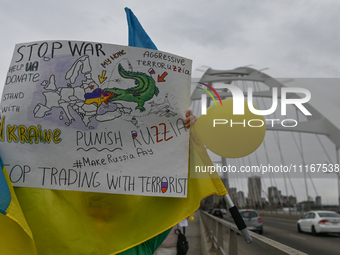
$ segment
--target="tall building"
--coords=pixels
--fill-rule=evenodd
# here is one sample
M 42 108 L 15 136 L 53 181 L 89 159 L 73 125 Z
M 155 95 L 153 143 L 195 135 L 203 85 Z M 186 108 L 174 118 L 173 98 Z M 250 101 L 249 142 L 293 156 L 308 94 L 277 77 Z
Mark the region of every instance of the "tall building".
M 258 206 L 262 204 L 261 193 L 261 178 L 258 176 L 252 176 L 248 178 L 248 197 L 253 205 Z
M 276 188 L 278 187 L 272 186 L 270 187 L 268 187 L 268 199 L 270 204 L 273 205 L 277 205 L 280 201 L 280 191 Z
M 316 196 L 315 201 L 315 205 L 319 207 L 323 206 L 322 205 L 321 196 Z
M 239 208 L 244 208 L 246 205 L 246 203 L 243 191 L 238 191 L 237 194 L 237 204 Z

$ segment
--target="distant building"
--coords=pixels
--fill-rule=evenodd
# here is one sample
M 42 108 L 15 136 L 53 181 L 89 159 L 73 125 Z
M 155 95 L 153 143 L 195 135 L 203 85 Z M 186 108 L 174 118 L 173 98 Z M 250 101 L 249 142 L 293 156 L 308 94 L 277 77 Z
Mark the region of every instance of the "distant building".
M 282 206 L 287 206 L 288 204 L 288 197 L 283 195 L 281 195 L 280 198 L 281 198 Z
M 287 196 L 281 195 L 282 206 L 283 205 L 285 207 L 290 207 L 294 205 L 295 203 L 296 205 L 296 197 L 292 196 L 293 195 Z
M 236 202 L 237 198 L 237 188 L 233 187 L 230 187 L 228 191 L 230 197 L 234 203 L 238 203 Z
M 246 201 L 244 195 L 245 194 L 241 191 L 238 191 L 237 194 L 237 204 L 239 208 L 243 208 L 246 207 Z
M 248 197 L 251 202 L 253 205 L 253 206 L 257 207 L 262 205 L 261 192 L 261 178 L 258 176 L 252 176 L 248 178 Z
M 295 197 L 291 195 L 288 197 L 288 202 L 291 206 L 296 204 L 297 202 L 297 201 L 296 197 Z
M 298 210 L 301 211 L 307 211 L 311 209 L 312 206 L 313 208 L 315 204 L 314 201 L 303 201 L 299 203 L 298 204 Z
M 201 207 L 203 210 L 207 210 L 208 208 L 215 207 L 220 203 L 221 197 L 215 194 L 210 196 L 209 196 L 202 200 L 201 203 Z
M 322 205 L 322 203 L 321 196 L 316 196 L 315 200 L 315 204 L 316 206 L 321 207 Z
M 273 186 L 269 187 L 268 188 L 268 199 L 270 204 L 272 205 L 276 205 L 278 204 L 280 200 L 279 199 L 279 193 L 277 189 L 277 187 Z

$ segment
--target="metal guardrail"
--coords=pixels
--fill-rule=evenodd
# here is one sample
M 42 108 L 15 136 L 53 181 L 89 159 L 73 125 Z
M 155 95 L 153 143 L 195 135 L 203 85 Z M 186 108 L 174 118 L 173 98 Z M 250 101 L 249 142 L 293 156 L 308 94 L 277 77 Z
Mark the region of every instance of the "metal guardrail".
M 202 241 L 201 244 L 202 255 L 208 255 L 210 254 L 209 250 L 217 251 L 217 255 L 238 255 L 238 250 L 237 233 L 241 234 L 236 225 L 213 216 L 205 212 L 200 211 L 200 231 Z M 273 254 L 278 255 L 307 255 L 307 254 L 263 236 L 253 232 L 250 232 L 253 242 L 259 245 L 265 249 Z M 225 228 L 229 229 L 229 236 L 227 241 L 223 239 L 223 233 Z M 226 253 L 223 242 L 228 241 L 228 251 Z M 205 229 L 208 236 L 208 240 L 206 240 Z M 211 247 L 209 248 L 207 243 L 211 242 Z M 252 244 L 247 244 L 244 242 L 245 245 L 250 245 Z

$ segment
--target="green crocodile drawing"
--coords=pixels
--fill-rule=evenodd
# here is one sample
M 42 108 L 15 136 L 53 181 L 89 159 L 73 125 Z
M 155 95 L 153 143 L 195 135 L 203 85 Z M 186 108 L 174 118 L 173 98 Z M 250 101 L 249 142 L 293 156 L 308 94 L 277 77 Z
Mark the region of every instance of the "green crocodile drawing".
M 118 70 L 119 74 L 124 78 L 129 79 L 134 79 L 137 86 L 130 88 L 126 89 L 114 88 L 107 88 L 102 91 L 108 92 L 111 94 L 107 101 L 110 102 L 120 100 L 131 102 L 135 102 L 138 104 L 136 108 L 142 112 L 146 110 L 143 106 L 145 102 L 149 100 L 155 95 L 157 96 L 160 90 L 156 86 L 153 78 L 144 73 L 138 72 L 133 72 L 127 71 L 123 68 L 121 64 L 118 64 Z

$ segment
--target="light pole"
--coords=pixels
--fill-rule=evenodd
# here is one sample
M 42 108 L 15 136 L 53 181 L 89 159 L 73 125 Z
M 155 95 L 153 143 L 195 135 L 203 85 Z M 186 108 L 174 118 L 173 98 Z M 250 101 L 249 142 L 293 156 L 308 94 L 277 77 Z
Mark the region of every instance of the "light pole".
M 340 175 L 339 171 L 337 172 L 333 172 L 337 174 L 338 186 L 338 201 L 339 211 L 340 209 Z M 339 157 L 339 149 L 336 145 L 336 165 L 337 163 L 339 167 L 340 162 Z
M 338 179 L 337 177 L 338 181 L 338 204 L 340 210 L 340 176 L 339 172 L 336 172 Z M 340 164 L 339 155 L 339 149 L 336 145 L 336 164 L 340 165 L 338 164 Z

